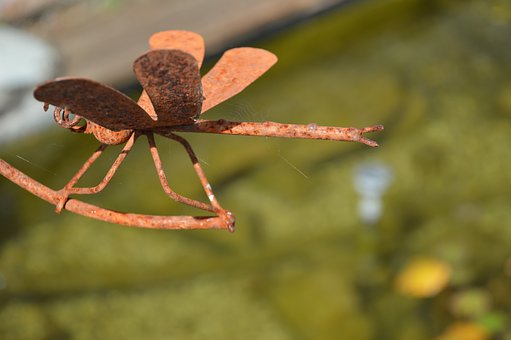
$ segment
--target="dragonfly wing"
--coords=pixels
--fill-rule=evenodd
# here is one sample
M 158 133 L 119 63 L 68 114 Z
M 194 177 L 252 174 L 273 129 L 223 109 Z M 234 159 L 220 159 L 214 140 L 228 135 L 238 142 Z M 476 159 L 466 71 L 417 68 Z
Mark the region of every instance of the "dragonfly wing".
M 153 34 L 149 40 L 150 49 L 175 49 L 183 51 L 193 56 L 197 61 L 198 67 L 201 67 L 204 57 L 205 46 L 202 36 L 196 33 L 188 31 L 171 30 L 169 31 L 164 31 Z
M 128 97 L 120 92 L 112 88 L 102 84 L 88 79 L 78 78 L 59 78 L 39 85 L 34 91 L 34 96 L 37 100 L 57 106 L 62 108 L 66 107 L 73 113 L 109 129 L 116 131 L 127 129 L 138 129 L 147 128 L 154 126 L 154 122 L 141 107 Z
M 193 56 L 197 61 L 198 67 L 200 68 L 204 58 L 205 45 L 202 36 L 196 33 L 188 31 L 171 30 L 169 31 L 164 31 L 153 34 L 149 40 L 150 49 L 174 49 L 181 50 Z M 155 120 L 157 120 L 157 115 L 146 91 L 143 91 L 137 103 Z
M 277 57 L 272 53 L 262 49 L 244 47 L 242 48 L 237 48 L 226 51 L 216 64 L 202 79 L 204 99 L 202 107 L 202 113 L 237 94 L 262 75 L 272 66 L 276 63 Z
M 202 90 L 199 70 L 196 59 L 188 53 L 178 50 L 162 49 L 158 49 L 147 52 L 135 60 L 134 65 L 134 71 L 137 78 L 147 93 L 157 115 L 157 121 L 154 123 L 158 126 L 167 126 L 193 123 L 199 115 L 201 111 L 202 95 Z

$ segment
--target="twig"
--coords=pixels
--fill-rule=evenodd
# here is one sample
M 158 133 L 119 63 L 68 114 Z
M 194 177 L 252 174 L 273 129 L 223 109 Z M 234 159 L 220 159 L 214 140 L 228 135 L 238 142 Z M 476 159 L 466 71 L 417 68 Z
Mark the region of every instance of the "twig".
M 136 227 L 155 229 L 227 229 L 225 222 L 219 217 L 168 216 L 161 216 L 127 213 L 118 212 L 95 206 L 76 199 L 70 199 L 64 204 L 64 209 L 77 214 L 107 222 Z M 43 185 L 12 166 L 1 158 L 0 161 L 0 174 L 19 186 L 40 198 L 54 205 L 58 204 L 59 196 L 57 192 Z

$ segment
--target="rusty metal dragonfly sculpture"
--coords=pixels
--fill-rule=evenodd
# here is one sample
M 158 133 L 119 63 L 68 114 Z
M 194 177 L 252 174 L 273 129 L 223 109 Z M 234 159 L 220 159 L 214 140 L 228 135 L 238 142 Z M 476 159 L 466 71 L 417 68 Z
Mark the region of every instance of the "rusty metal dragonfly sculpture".
M 171 229 L 194 229 L 219 228 L 234 231 L 234 215 L 220 205 L 190 144 L 175 132 L 200 132 L 225 134 L 315 139 L 360 142 L 372 147 L 378 146 L 376 142 L 364 137 L 365 133 L 383 130 L 381 125 L 370 126 L 362 129 L 320 126 L 315 124 L 301 125 L 270 122 L 237 122 L 220 119 L 215 121 L 199 119 L 203 113 L 240 92 L 268 70 L 278 60 L 275 55 L 263 49 L 244 47 L 227 50 L 213 68 L 202 79 L 199 71 L 204 57 L 204 43 L 201 35 L 186 31 L 164 31 L 152 35 L 149 41 L 150 51 L 137 58 L 134 63 L 134 73 L 144 89 L 137 103 L 115 89 L 88 79 L 78 78 L 59 78 L 39 85 L 34 92 L 35 98 L 44 103 L 44 110 L 48 110 L 50 104 L 55 106 L 54 117 L 57 124 L 72 131 L 94 135 L 101 145 L 62 189 L 54 191 L 42 185 L 0 159 L 0 173 L 17 184 L 55 205 L 57 214 L 64 209 L 90 217 L 115 223 L 141 227 Z M 151 154 L 164 192 L 173 200 L 216 214 L 211 217 L 171 216 L 156 216 L 116 212 L 73 199 L 70 195 L 98 193 L 106 187 L 141 134 L 147 137 Z M 155 133 L 177 141 L 185 148 L 209 201 L 205 203 L 181 195 L 173 191 L 169 186 L 154 139 Z M 101 182 L 93 187 L 77 187 L 76 184 L 109 145 L 124 144 L 124 147 Z

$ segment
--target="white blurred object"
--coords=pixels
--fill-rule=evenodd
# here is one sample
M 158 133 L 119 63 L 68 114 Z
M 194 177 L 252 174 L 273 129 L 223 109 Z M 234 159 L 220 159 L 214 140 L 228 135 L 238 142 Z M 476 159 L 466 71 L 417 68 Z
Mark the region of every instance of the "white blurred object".
M 369 224 L 374 224 L 378 222 L 383 212 L 383 208 L 382 197 L 392 180 L 393 176 L 391 169 L 386 165 L 379 163 L 366 163 L 357 167 L 354 174 L 354 185 L 355 189 L 360 196 L 358 211 L 359 215 L 364 223 Z
M 43 41 L 24 32 L 7 26 L 0 26 L 0 44 L 1 48 L 0 59 L 0 143 L 5 143 L 49 124 L 53 118 L 42 110 L 42 105 L 32 97 L 32 92 L 35 85 L 54 76 L 58 61 L 58 53 Z

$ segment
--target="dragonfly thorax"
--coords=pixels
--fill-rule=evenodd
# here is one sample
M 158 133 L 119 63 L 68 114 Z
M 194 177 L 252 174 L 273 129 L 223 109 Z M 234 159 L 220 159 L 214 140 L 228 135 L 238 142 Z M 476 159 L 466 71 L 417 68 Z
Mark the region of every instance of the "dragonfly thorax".
M 84 133 L 90 133 L 94 135 L 97 140 L 103 144 L 112 145 L 116 145 L 124 143 L 129 139 L 133 132 L 132 130 L 126 130 L 114 131 L 94 123 L 90 121 L 87 121 L 87 127 Z

